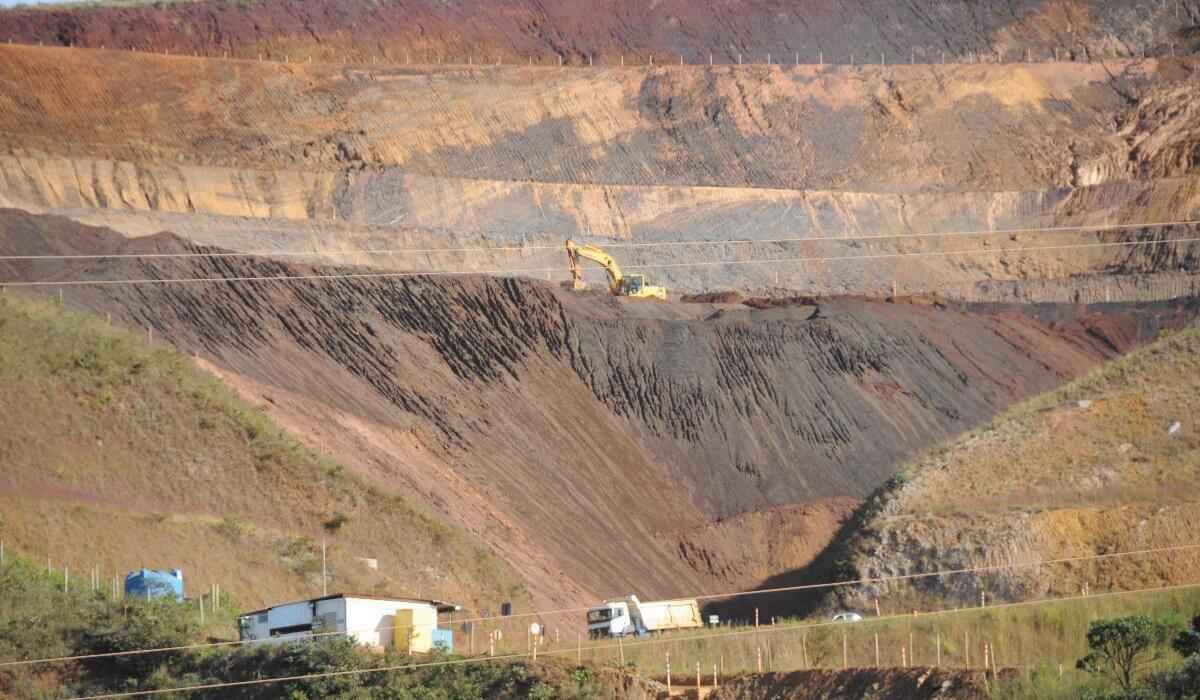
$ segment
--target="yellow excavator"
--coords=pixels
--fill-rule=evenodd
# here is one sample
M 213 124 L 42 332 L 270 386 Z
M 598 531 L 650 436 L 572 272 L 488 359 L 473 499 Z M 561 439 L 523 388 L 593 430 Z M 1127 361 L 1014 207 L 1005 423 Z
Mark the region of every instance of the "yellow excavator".
M 623 275 L 614 258 L 603 250 L 595 246 L 584 244 L 577 244 L 570 240 L 566 240 L 566 249 L 573 281 L 572 285 L 575 290 L 585 289 L 580 259 L 593 261 L 604 267 L 608 275 L 610 291 L 615 296 L 626 296 L 634 298 L 652 298 L 666 301 L 667 291 L 665 287 L 646 284 L 643 275 Z

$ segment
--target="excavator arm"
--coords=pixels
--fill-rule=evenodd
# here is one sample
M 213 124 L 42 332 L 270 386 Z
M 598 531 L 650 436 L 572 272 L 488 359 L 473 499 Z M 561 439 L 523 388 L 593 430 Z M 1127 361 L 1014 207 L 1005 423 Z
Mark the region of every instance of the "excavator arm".
M 624 275 L 614 258 L 603 250 L 595 246 L 584 244 L 578 244 L 568 240 L 566 246 L 574 289 L 585 289 L 581 260 L 589 260 L 602 266 L 608 275 L 610 292 L 615 296 L 628 296 L 636 298 L 654 298 L 666 301 L 666 287 L 647 285 L 641 275 Z
M 580 258 L 592 261 L 604 267 L 608 275 L 610 290 L 615 296 L 621 294 L 623 276 L 619 267 L 614 258 L 596 246 L 576 244 L 568 239 L 566 246 L 574 289 L 583 289 L 584 287 L 582 267 L 580 263 Z

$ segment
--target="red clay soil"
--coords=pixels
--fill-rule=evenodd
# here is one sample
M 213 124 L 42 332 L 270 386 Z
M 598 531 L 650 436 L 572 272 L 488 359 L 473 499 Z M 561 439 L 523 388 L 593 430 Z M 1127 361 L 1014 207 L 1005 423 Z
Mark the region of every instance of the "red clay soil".
M 316 447 L 318 443 L 386 489 L 403 492 L 474 532 L 527 576 L 537 604 L 578 603 L 629 592 L 649 597 L 715 592 L 753 584 L 774 565 L 792 570 L 831 538 L 850 502 L 872 492 L 904 457 L 976 424 L 1017 400 L 1052 388 L 1126 349 L 1195 318 L 1195 306 L 1180 303 L 1106 308 L 1104 314 L 1070 306 L 985 313 L 849 300 L 823 300 L 815 317 L 810 306 L 738 311 L 720 316 L 701 305 L 625 303 L 598 294 L 581 296 L 533 280 L 462 276 L 65 287 L 67 304 L 102 313 L 199 356 Z M 340 272 L 248 257 L 88 260 L 36 269 L 38 279 L 74 280 L 288 276 Z M 64 220 L 0 211 L 0 254 L 43 250 L 202 251 L 168 234 L 127 241 Z
M 736 62 L 741 54 L 745 61 L 790 63 L 799 51 L 805 61 L 816 63 L 820 50 L 827 61 L 847 62 L 851 53 L 872 64 L 888 53 L 892 62 L 906 62 L 917 56 L 932 63 L 943 49 L 952 55 L 973 51 L 993 52 L 1002 45 L 1015 55 L 1031 49 L 1042 55 L 1057 48 L 1074 57 L 1118 45 L 1131 55 L 1143 50 L 1168 52 L 1173 38 L 1181 51 L 1185 42 L 1169 33 L 1185 26 L 1195 7 L 1176 13 L 1174 4 L 1146 8 L 1132 0 L 1101 3 L 1004 0 L 944 4 L 933 9 L 918 0 L 883 3 L 865 2 L 750 0 L 717 3 L 686 0 L 563 0 L 549 3 L 532 0 L 468 0 L 464 2 L 337 0 L 203 0 L 129 6 L 8 10 L 0 14 L 0 41 L 117 48 L 254 57 L 259 54 L 328 57 L 383 57 L 395 60 L 465 62 L 525 61 L 530 54 L 556 64 L 555 54 L 579 65 L 595 54 L 615 65 L 620 55 L 643 64 L 654 54 L 662 64 L 676 63 L 681 54 L 688 62 Z

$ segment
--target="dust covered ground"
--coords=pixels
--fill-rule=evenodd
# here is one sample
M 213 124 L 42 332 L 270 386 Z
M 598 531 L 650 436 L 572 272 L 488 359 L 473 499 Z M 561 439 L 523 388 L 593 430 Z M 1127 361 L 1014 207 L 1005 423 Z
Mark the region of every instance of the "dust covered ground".
M 752 585 L 770 572 L 800 567 L 826 544 L 853 505 L 891 475 L 894 463 L 933 442 L 978 423 L 1015 401 L 1050 388 L 1194 316 L 1192 305 L 972 309 L 851 299 L 798 300 L 795 304 L 756 309 L 740 304 L 640 303 L 519 278 L 403 276 L 366 270 L 308 267 L 253 256 L 55 261 L 22 271 L 43 281 L 63 280 L 66 303 L 107 315 L 194 355 L 312 445 L 334 452 L 382 487 L 414 495 L 449 520 L 475 533 L 526 576 L 538 603 L 577 603 L 622 592 L 661 596 Z M 0 253 L 211 253 L 168 234 L 137 239 L 59 219 L 4 212 Z M 281 281 L 203 282 L 212 277 L 252 278 L 357 273 L 351 278 Z M 193 279 L 194 283 L 68 286 L 88 280 Z

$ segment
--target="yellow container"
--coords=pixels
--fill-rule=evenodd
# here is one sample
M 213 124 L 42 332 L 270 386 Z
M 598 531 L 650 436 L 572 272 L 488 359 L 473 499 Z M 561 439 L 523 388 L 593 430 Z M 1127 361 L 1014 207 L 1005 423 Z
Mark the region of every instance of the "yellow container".
M 426 606 L 422 606 L 414 609 L 408 608 L 397 609 L 393 616 L 394 638 L 394 646 L 396 651 L 400 653 L 429 653 L 432 649 L 432 641 L 433 631 L 437 624 L 437 614 L 436 609 Z

